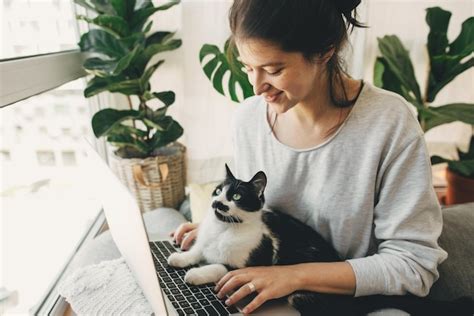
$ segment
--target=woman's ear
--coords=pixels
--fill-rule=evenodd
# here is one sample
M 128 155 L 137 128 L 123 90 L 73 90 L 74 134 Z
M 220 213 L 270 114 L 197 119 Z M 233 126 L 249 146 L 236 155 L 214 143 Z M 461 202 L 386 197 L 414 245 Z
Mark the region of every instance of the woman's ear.
M 327 52 L 323 54 L 318 54 L 317 59 L 316 57 L 316 62 L 319 64 L 325 65 L 333 56 L 335 52 L 335 48 L 333 47 Z

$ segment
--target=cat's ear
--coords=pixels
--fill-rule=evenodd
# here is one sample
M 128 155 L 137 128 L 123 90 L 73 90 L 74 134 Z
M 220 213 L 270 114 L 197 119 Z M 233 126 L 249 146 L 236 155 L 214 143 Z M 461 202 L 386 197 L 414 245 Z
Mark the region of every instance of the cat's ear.
M 262 195 L 267 183 L 267 179 L 265 173 L 262 171 L 258 171 L 254 176 L 249 182 L 253 184 L 256 189 L 257 193 L 257 195 L 260 197 Z
M 235 178 L 227 164 L 225 164 L 226 172 L 226 178 L 233 180 L 235 179 Z

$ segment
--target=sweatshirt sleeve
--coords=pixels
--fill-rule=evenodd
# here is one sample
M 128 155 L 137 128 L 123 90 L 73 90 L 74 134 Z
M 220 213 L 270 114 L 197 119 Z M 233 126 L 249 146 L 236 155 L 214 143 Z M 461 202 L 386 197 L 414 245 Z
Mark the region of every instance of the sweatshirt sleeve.
M 378 176 L 380 184 L 374 210 L 374 232 L 377 243 L 377 252 L 371 256 L 347 260 L 351 265 L 356 277 L 356 297 L 376 294 L 393 295 L 401 295 L 409 293 L 419 296 L 427 296 L 432 285 L 440 277 L 436 266 L 447 258 L 447 253 L 439 247 L 438 241 L 442 228 L 442 214 L 432 185 L 431 174 L 431 167 L 425 143 L 422 134 L 410 142 L 390 158 L 385 167 L 383 165 Z

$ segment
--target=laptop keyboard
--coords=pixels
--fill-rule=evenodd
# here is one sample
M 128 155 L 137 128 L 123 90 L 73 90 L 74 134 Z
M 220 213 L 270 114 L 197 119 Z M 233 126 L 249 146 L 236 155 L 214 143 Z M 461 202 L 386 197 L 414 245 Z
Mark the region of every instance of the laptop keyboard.
M 153 254 L 153 260 L 161 288 L 177 311 L 178 315 L 216 316 L 233 314 L 240 312 L 233 306 L 226 306 L 223 300 L 219 300 L 213 290 L 216 284 L 205 284 L 197 286 L 186 284 L 184 278 L 186 271 L 195 266 L 182 269 L 172 267 L 167 264 L 167 259 L 170 254 L 177 251 L 175 247 L 168 241 L 156 241 L 149 243 Z

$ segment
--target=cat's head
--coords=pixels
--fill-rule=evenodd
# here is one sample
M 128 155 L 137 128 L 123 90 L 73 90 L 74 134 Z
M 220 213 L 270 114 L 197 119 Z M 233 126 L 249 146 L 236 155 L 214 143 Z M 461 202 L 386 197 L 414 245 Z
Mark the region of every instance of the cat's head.
M 235 224 L 242 223 L 255 217 L 255 212 L 261 211 L 264 205 L 264 191 L 267 181 L 266 174 L 262 171 L 257 172 L 250 181 L 246 182 L 235 178 L 226 163 L 226 179 L 216 187 L 212 194 L 212 200 L 211 204 L 214 214 L 220 221 Z

